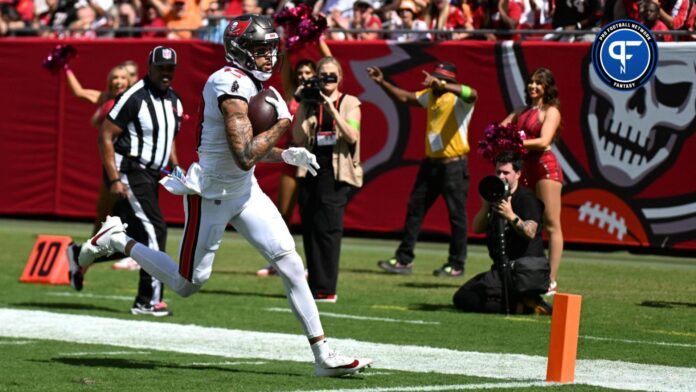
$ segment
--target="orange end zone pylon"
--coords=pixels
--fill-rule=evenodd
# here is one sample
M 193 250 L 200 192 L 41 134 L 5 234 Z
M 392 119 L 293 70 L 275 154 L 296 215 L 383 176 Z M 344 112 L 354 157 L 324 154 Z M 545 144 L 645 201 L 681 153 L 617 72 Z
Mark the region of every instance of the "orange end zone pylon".
M 574 378 L 579 330 L 582 297 L 580 295 L 566 294 L 556 294 L 554 298 L 549 347 L 547 371 L 546 381 L 564 383 L 570 383 L 574 382 Z
M 39 235 L 35 243 L 20 279 L 20 282 L 60 285 L 69 285 L 69 264 L 66 253 L 67 246 L 72 242 L 72 238 L 68 236 Z

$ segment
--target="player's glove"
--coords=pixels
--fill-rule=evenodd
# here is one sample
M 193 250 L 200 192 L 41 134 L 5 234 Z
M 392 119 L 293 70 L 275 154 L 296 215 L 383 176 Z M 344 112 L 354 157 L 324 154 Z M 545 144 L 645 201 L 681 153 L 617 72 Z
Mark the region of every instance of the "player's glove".
M 304 148 L 300 147 L 291 147 L 282 152 L 281 155 L 283 161 L 291 165 L 303 167 L 307 169 L 313 176 L 316 176 L 317 172 L 316 170 L 320 168 L 319 164 L 317 163 L 316 156 Z
M 265 98 L 266 102 L 267 102 L 275 107 L 277 114 L 277 120 L 286 119 L 292 121 L 292 116 L 289 111 L 288 107 L 285 101 L 278 91 L 273 87 L 271 85 L 270 89 L 274 94 L 276 98 L 268 97 Z

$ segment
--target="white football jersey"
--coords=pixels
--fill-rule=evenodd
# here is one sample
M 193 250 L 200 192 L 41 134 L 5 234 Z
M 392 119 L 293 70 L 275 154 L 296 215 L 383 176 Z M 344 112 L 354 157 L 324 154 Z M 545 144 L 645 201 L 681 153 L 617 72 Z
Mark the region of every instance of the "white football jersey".
M 250 192 L 252 182 L 256 182 L 253 175 L 254 169 L 245 172 L 238 166 L 228 145 L 223 115 L 219 106 L 219 101 L 225 97 L 237 98 L 249 102 L 252 96 L 257 94 L 262 86 L 237 68 L 228 65 L 213 73 L 208 79 L 203 89 L 203 121 L 201 128 L 200 143 L 198 149 L 200 164 L 203 170 L 203 175 L 201 187 L 201 194 L 204 198 L 213 199 L 229 199 L 239 197 Z

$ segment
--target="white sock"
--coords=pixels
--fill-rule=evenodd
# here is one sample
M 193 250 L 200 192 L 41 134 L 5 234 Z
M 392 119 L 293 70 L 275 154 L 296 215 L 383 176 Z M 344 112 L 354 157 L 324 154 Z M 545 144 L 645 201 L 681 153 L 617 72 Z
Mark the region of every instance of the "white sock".
M 271 262 L 278 272 L 282 280 L 290 306 L 294 314 L 301 324 L 304 330 L 306 336 L 310 338 L 318 336 L 324 335 L 317 307 L 310 290 L 307 281 L 304 276 L 304 268 L 301 257 L 294 251 L 283 256 L 279 259 Z
M 328 357 L 328 356 L 331 351 L 326 338 L 311 345 L 311 348 L 315 358 L 315 362 L 322 362 L 324 358 Z
M 151 275 L 168 286 L 171 289 L 178 294 L 185 297 L 189 296 L 199 290 L 201 286 L 193 284 L 184 278 L 179 273 L 177 264 L 167 253 L 152 249 L 140 243 L 136 243 L 131 249 L 130 257 L 134 259 L 141 267 Z

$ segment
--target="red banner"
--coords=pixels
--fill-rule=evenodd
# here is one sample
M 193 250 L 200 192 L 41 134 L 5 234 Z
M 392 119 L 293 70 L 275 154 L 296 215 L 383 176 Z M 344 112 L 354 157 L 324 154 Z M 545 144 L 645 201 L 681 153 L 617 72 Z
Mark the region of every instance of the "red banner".
M 658 70 L 649 84 L 631 92 L 614 91 L 597 81 L 589 61 L 589 45 L 535 42 L 519 43 L 462 42 L 398 45 L 381 42 L 359 43 L 331 43 L 332 52 L 342 63 L 345 76 L 342 90 L 359 97 L 363 104 L 362 146 L 366 185 L 352 196 L 346 211 L 345 228 L 373 232 L 399 232 L 403 224 L 409 194 L 425 149 L 425 110 L 398 105 L 367 77 L 366 66 L 380 66 L 391 81 L 410 91 L 421 90 L 422 70 L 431 71 L 437 60 L 449 60 L 457 65 L 458 80 L 475 88 L 480 93 L 469 129 L 471 182 L 467 208 L 470 220 L 480 205 L 477 189 L 478 181 L 494 169 L 474 152 L 486 123 L 502 120 L 514 107 L 521 106 L 526 77 L 537 67 L 547 67 L 554 72 L 560 93 L 563 129 L 554 149 L 561 161 L 565 177 L 562 218 L 566 242 L 608 244 L 675 249 L 696 249 L 696 183 L 691 175 L 696 149 L 693 133 L 696 128 L 696 63 L 693 56 L 696 47 L 686 44 L 660 46 Z M 3 120 L 0 126 L 0 182 L 6 189 L 0 197 L 0 214 L 50 215 L 87 218 L 94 216 L 96 197 L 101 177 L 95 129 L 88 122 L 96 107 L 72 97 L 62 76 L 49 74 L 40 64 L 52 47 L 64 40 L 0 40 L 0 109 Z M 222 46 L 196 41 L 167 41 L 178 52 L 180 61 L 174 84 L 191 119 L 184 123 L 176 145 L 184 167 L 195 160 L 196 114 L 200 93 L 207 76 L 224 63 Z M 137 62 L 145 74 L 147 52 L 160 41 L 149 40 L 83 41 L 69 41 L 79 52 L 71 66 L 84 87 L 102 90 L 110 67 L 129 59 Z M 424 232 L 449 233 L 449 226 L 445 204 L 440 199 L 432 208 L 423 225 Z M 257 166 L 257 177 L 268 194 L 275 198 L 279 166 L 266 164 Z M 183 222 L 181 200 L 162 191 L 162 207 L 169 222 Z

